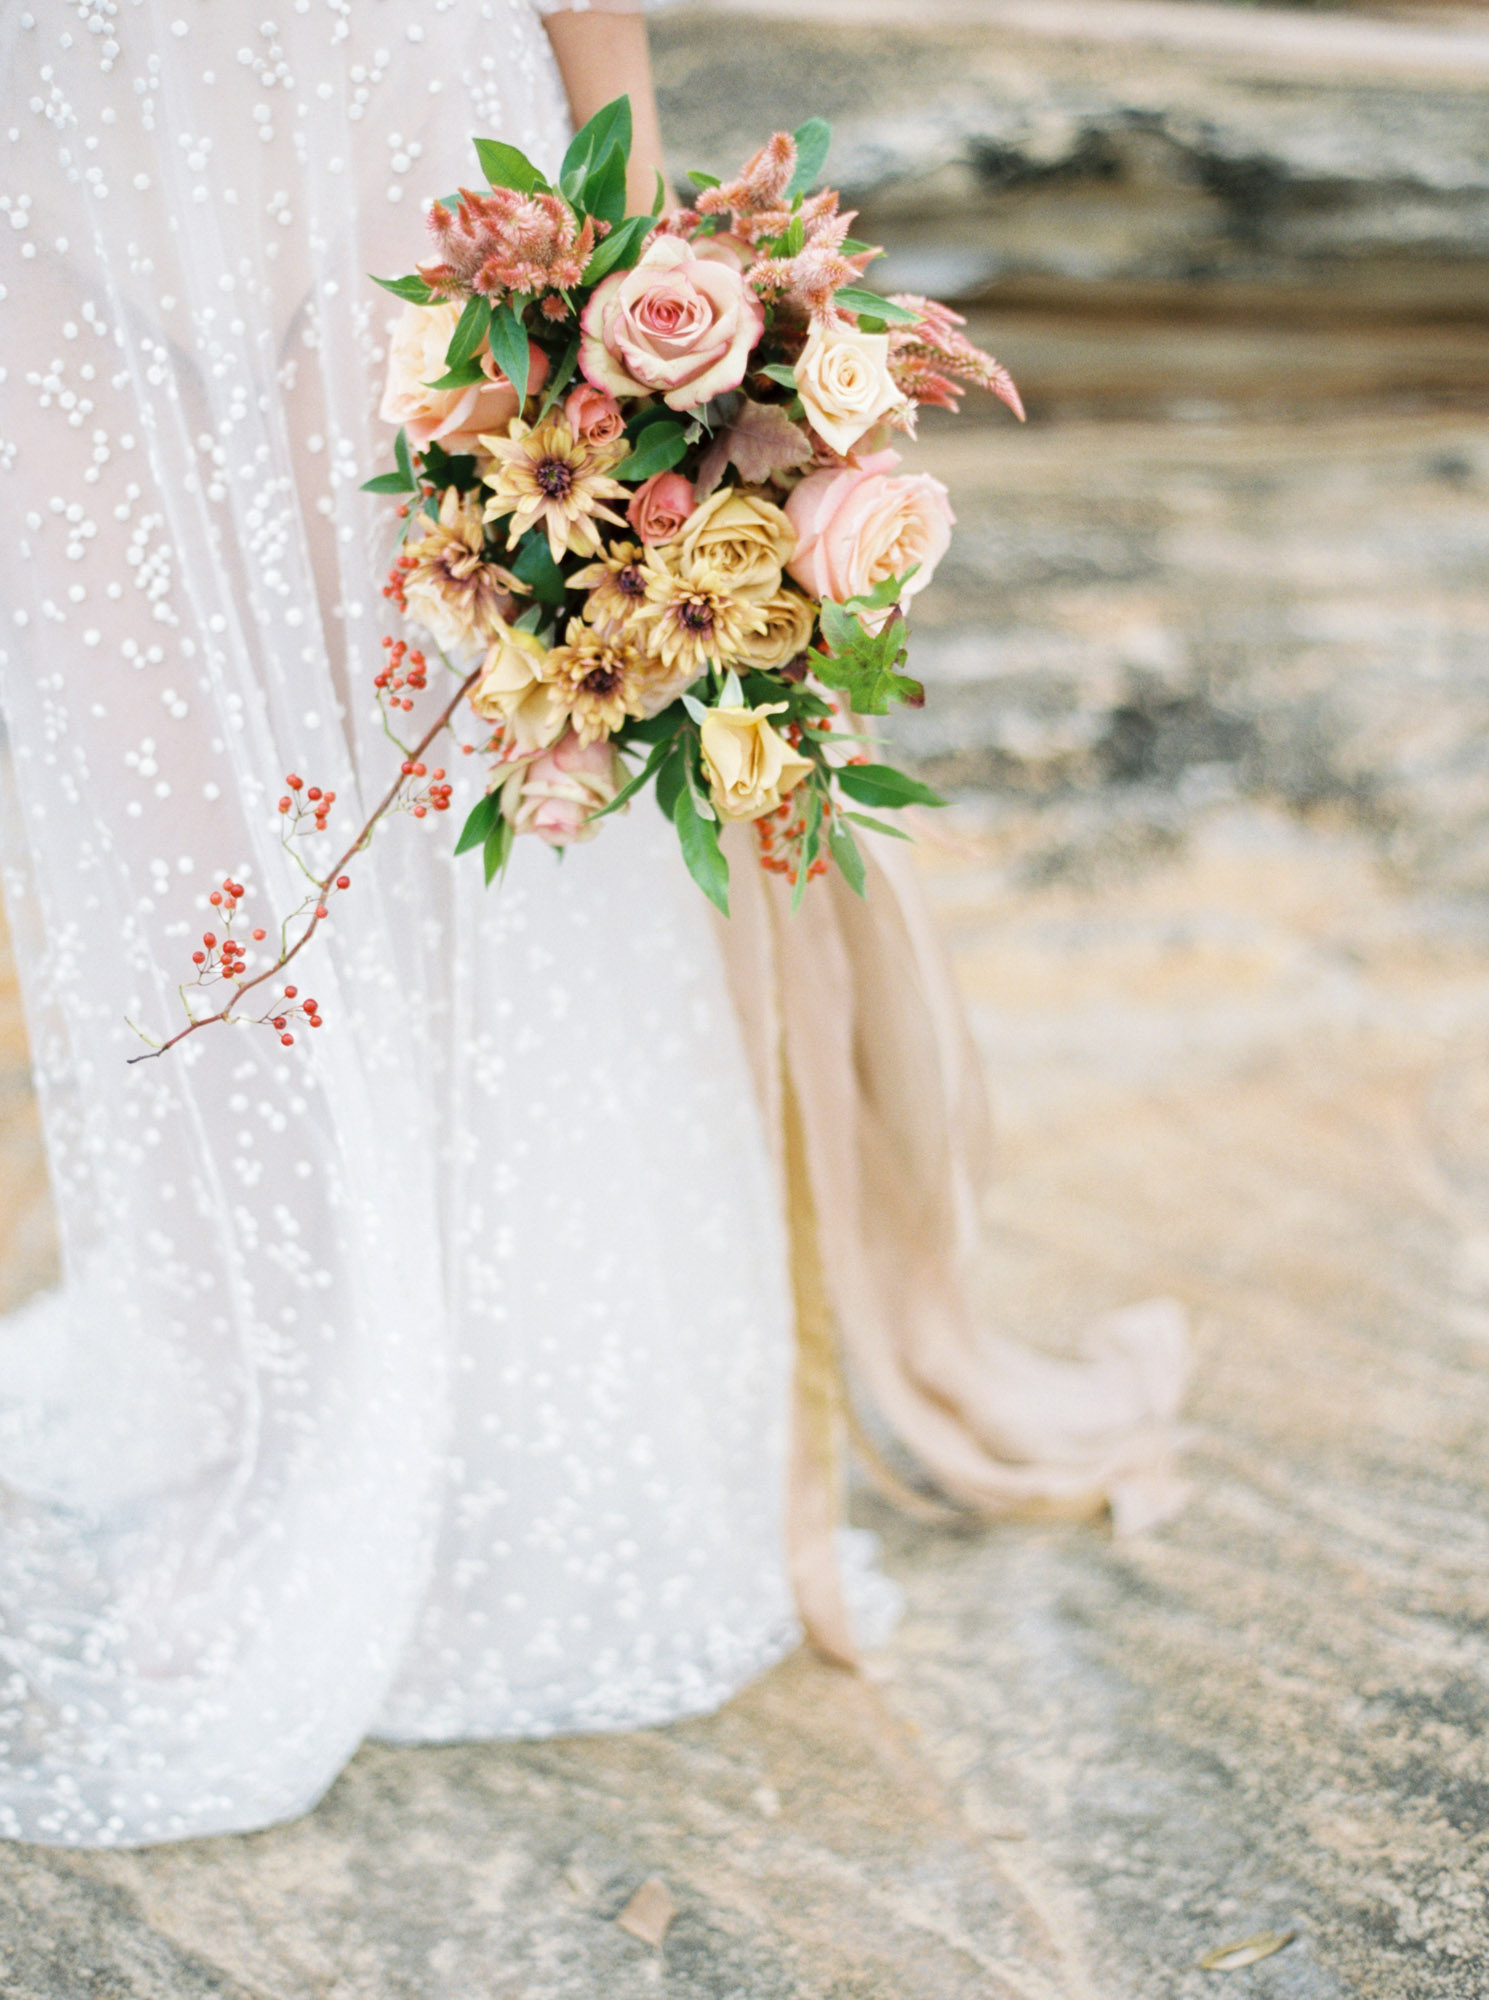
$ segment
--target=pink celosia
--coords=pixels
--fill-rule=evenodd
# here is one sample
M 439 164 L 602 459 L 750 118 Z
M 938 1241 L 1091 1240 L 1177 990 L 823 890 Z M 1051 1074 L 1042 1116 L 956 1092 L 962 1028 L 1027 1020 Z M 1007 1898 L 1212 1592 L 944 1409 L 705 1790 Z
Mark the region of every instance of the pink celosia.
M 418 267 L 426 283 L 442 296 L 476 293 L 489 296 L 507 292 L 544 293 L 577 286 L 596 244 L 597 231 L 605 234 L 609 225 L 587 218 L 582 226 L 562 198 L 551 193 L 523 194 L 508 188 L 496 188 L 482 194 L 462 189 L 455 209 L 436 204 L 429 213 L 429 228 L 443 260 Z
M 834 304 L 834 296 L 841 287 L 853 284 L 862 273 L 859 260 L 847 258 L 834 249 L 812 245 L 793 258 L 769 258 L 756 263 L 748 274 L 750 286 L 763 298 L 788 305 L 816 320 L 842 319 Z
M 797 153 L 794 139 L 788 132 L 777 132 L 745 165 L 737 179 L 704 191 L 698 196 L 696 206 L 701 214 L 734 214 L 742 218 L 782 206 L 796 167 Z
M 896 384 L 919 404 L 935 405 L 956 412 L 963 389 L 953 377 L 987 390 L 1005 403 L 1022 422 L 1026 416 L 1016 386 L 1006 369 L 957 330 L 966 323 L 963 317 L 940 302 L 909 294 L 898 294 L 891 302 L 919 315 L 915 324 L 890 328 L 889 368 Z

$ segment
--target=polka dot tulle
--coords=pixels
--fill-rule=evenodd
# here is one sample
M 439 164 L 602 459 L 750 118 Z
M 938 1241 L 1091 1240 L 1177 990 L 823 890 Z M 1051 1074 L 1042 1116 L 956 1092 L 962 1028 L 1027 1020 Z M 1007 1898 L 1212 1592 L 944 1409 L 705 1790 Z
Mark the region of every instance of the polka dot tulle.
M 562 862 L 526 842 L 499 893 L 449 852 L 460 813 L 390 827 L 354 866 L 313 967 L 325 1028 L 288 1051 L 269 1032 L 213 1030 L 158 1063 L 125 1060 L 181 1020 L 178 992 L 215 885 L 241 884 L 247 923 L 269 927 L 301 898 L 274 809 L 288 770 L 336 793 L 327 859 L 392 775 L 370 688 L 383 656 L 386 510 L 358 487 L 390 459 L 377 408 L 392 301 L 366 275 L 407 269 L 422 242 L 421 204 L 471 178 L 470 133 L 498 134 L 554 166 L 566 121 L 546 39 L 527 0 L 37 0 L 0 9 L 0 531 L 6 895 L 26 999 L 64 1253 L 65 1285 L 0 1325 L 0 1833 L 53 1843 L 110 1844 L 257 1826 L 305 1809 L 368 1731 L 407 1740 L 628 1727 L 712 1706 L 795 1639 L 780 1547 L 790 1323 L 775 1193 L 707 917 L 660 818 L 646 805 Z

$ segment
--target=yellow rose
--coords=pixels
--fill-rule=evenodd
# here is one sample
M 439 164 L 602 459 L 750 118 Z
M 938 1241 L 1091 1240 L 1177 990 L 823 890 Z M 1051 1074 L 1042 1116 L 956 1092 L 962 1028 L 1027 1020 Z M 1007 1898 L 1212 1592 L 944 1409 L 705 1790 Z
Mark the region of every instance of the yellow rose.
M 547 749 L 562 733 L 568 719 L 559 690 L 546 679 L 547 649 L 531 634 L 503 624 L 487 654 L 482 675 L 469 696 L 471 707 L 486 720 L 504 725 L 510 745 L 522 756 Z
M 766 618 L 764 629 L 741 638 L 733 657 L 741 664 L 764 670 L 776 670 L 788 664 L 807 649 L 811 641 L 816 615 L 816 606 L 796 591 L 784 587 L 771 597 L 756 601 L 756 609 Z
M 784 511 L 771 502 L 732 486 L 719 489 L 694 509 L 669 551 L 675 564 L 685 575 L 706 564 L 719 585 L 732 595 L 759 598 L 779 591 L 782 571 L 795 550 L 796 533 Z
M 767 718 L 786 709 L 786 703 L 748 707 L 710 708 L 701 725 L 701 751 L 713 802 L 721 818 L 728 820 L 755 820 L 776 809 L 786 795 L 812 771 L 812 762 L 796 753 Z
M 873 425 L 905 401 L 888 368 L 889 335 L 815 325 L 794 368 L 797 389 L 812 427 L 836 453 L 845 455 Z

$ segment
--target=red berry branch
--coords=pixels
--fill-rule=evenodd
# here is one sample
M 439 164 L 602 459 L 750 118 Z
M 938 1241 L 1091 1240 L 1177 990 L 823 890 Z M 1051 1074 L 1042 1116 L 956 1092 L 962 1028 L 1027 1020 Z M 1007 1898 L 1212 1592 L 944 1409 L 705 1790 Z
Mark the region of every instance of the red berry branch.
M 189 1020 L 176 1034 L 127 1059 L 131 1064 L 161 1056 L 203 1028 L 231 1021 L 274 1029 L 285 1046 L 293 1045 L 292 1022 L 317 1027 L 323 1022 L 316 1002 L 288 983 L 260 1014 L 240 1012 L 247 997 L 283 973 L 329 917 L 333 898 L 351 888 L 346 866 L 367 846 L 380 820 L 401 807 L 418 818 L 450 809 L 452 790 L 442 769 L 429 770 L 423 759 L 429 748 L 450 725 L 461 702 L 484 669 L 484 663 L 468 674 L 417 744 L 406 748 L 398 775 L 340 858 L 320 877 L 309 872 L 290 843 L 303 831 L 325 832 L 336 793 L 308 785 L 293 772 L 286 779 L 287 793 L 279 802 L 286 847 L 307 876 L 312 892 L 281 926 L 279 951 L 271 964 L 251 977 L 245 975 L 250 954 L 232 933 L 246 890 L 230 876 L 207 899 L 220 929 L 207 929 L 191 958 L 197 973 L 179 989 Z M 189 996 L 191 989 L 225 982 L 231 990 L 224 1004 L 211 1013 L 192 1015 Z M 412 672 L 399 676 L 396 685 L 425 686 L 422 658 L 411 659 Z M 308 914 L 308 921 L 292 943 L 288 935 L 297 918 Z M 260 926 L 250 932 L 253 942 L 263 943 L 268 933 Z M 400 695 L 397 706 L 411 709 L 412 701 Z M 378 679 L 380 698 L 391 680 Z

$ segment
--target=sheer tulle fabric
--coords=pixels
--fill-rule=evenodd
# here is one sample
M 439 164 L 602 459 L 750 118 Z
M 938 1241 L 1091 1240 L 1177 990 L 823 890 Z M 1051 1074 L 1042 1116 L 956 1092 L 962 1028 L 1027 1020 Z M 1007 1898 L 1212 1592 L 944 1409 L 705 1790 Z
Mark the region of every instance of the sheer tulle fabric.
M 658 818 L 639 813 L 566 861 L 525 849 L 499 898 L 449 855 L 451 823 L 392 828 L 362 866 L 307 979 L 329 1024 L 289 1052 L 269 1033 L 212 1031 L 163 1061 L 127 1069 L 135 1023 L 168 1028 L 212 878 L 235 873 L 260 917 L 299 900 L 272 810 L 283 772 L 298 767 L 349 802 L 383 789 L 393 760 L 367 699 L 379 654 L 387 513 L 356 490 L 389 450 L 375 413 L 389 315 L 366 273 L 408 267 L 422 200 L 470 178 L 469 133 L 499 132 L 555 166 L 567 122 L 545 35 L 525 0 L 287 0 L 270 25 L 227 0 L 139 0 L 0 15 L 6 149 L 0 413 L 5 574 L 0 664 L 10 745 L 6 894 L 24 983 L 63 1242 L 66 1286 L 0 1327 L 0 1831 L 53 1842 L 139 1841 L 262 1824 L 308 1807 L 369 1729 L 409 1739 L 635 1725 L 714 1705 L 797 1637 L 780 1549 L 789 1323 L 776 1193 L 710 928 Z
M 566 126 L 548 46 L 528 0 L 293 0 L 262 22 L 227 0 L 84 0 L 0 13 L 8 208 L 0 209 L 1 684 L 11 752 L 3 798 L 7 902 L 25 993 L 63 1245 L 65 1287 L 0 1325 L 0 1832 L 53 1843 L 132 1843 L 262 1825 L 308 1808 L 368 1731 L 410 1740 L 642 1725 L 714 1705 L 796 1640 L 786 1558 L 817 1636 L 852 1651 L 830 1496 L 802 1481 L 799 1425 L 786 1518 L 792 1326 L 776 1159 L 783 1054 L 797 1082 L 828 1273 L 855 1390 L 965 1505 L 1117 1502 L 1165 1460 L 1181 1362 L 1167 1317 L 1128 1322 L 1107 1362 L 1085 1373 L 980 1340 L 957 1284 L 973 1203 L 980 1087 L 942 964 L 909 883 L 877 863 L 867 907 L 831 888 L 795 926 L 743 855 L 725 966 L 704 906 L 649 805 L 564 861 L 524 843 L 499 897 L 451 855 L 448 821 L 381 836 L 307 973 L 329 1025 L 288 1052 L 266 1033 L 214 1031 L 142 1067 L 127 1020 L 167 1028 L 212 878 L 234 873 L 265 917 L 299 900 L 272 803 L 292 766 L 353 802 L 383 789 L 392 755 L 367 701 L 381 634 L 385 513 L 357 490 L 388 444 L 374 417 L 390 311 L 365 274 L 407 267 L 421 201 L 469 178 L 468 134 L 501 133 L 552 166 Z M 856 1626 L 894 1614 L 856 1543 L 843 1570 Z

